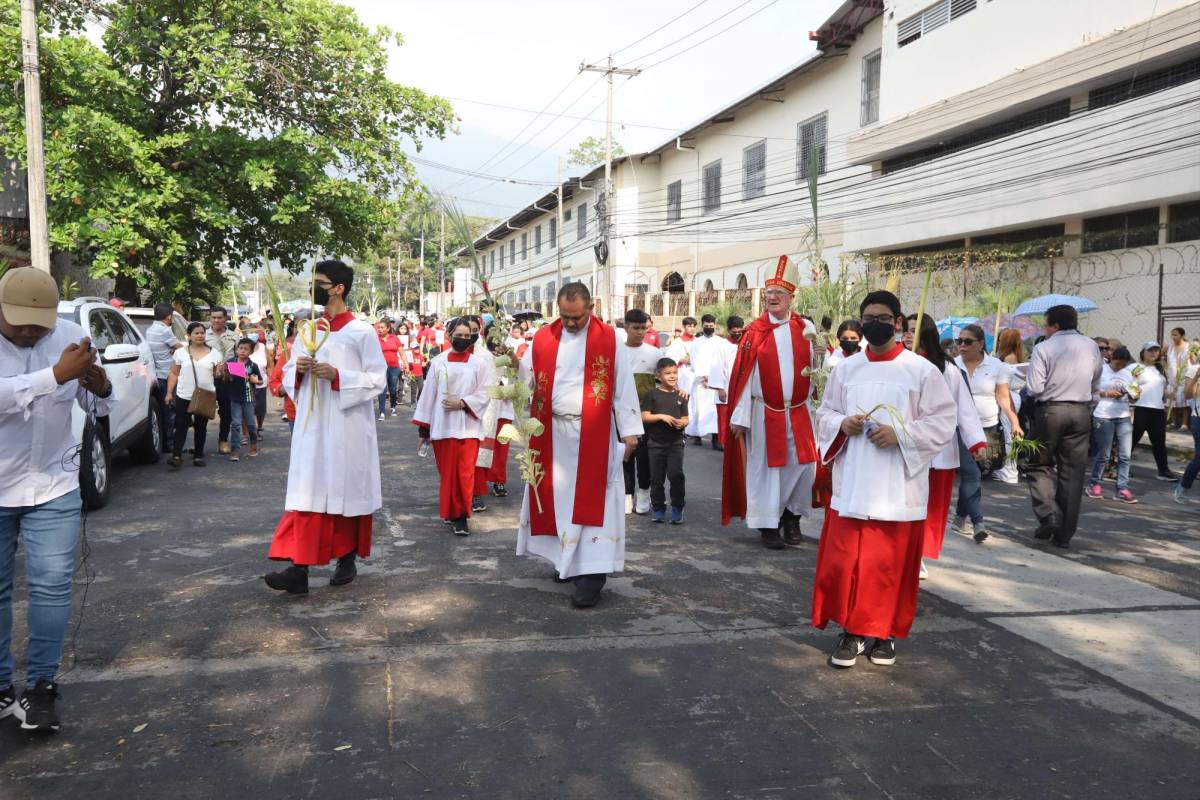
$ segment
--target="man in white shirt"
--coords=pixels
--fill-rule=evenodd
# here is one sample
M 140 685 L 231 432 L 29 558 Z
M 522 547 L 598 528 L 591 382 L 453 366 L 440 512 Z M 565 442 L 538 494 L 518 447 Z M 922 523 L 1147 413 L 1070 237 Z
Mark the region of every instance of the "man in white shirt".
M 658 361 L 663 355 L 661 349 L 645 342 L 645 335 L 649 325 L 649 317 L 644 311 L 636 308 L 628 310 L 624 316 L 626 340 L 626 354 L 629 358 L 639 402 L 655 387 L 654 375 Z M 646 437 L 642 437 L 632 457 L 624 462 L 626 502 L 626 513 L 647 514 L 650 510 L 650 487 L 651 481 L 649 451 Z
M 155 366 L 156 378 L 158 382 L 161 396 L 166 397 L 169 373 L 174 362 L 173 355 L 182 345 L 174 333 L 172 326 L 174 310 L 169 303 L 159 303 L 154 306 L 154 321 L 146 331 L 146 340 L 150 347 Z M 173 431 L 175 414 L 173 405 L 165 405 L 166 430 Z
M 61 727 L 55 705 L 58 695 L 56 677 L 71 609 L 72 576 L 80 530 L 81 504 L 78 471 L 65 469 L 81 444 L 71 429 L 72 404 L 77 403 L 86 411 L 102 417 L 110 411 L 112 388 L 103 369 L 95 363 L 95 352 L 80 325 L 57 318 L 58 288 L 50 274 L 31 268 L 10 269 L 0 281 L 0 438 L 6 446 L 0 460 L 0 718 L 14 714 L 26 730 L 53 732 Z M 29 632 L 26 660 L 26 689 L 18 701 L 12 684 L 13 660 L 11 649 L 12 596 L 18 535 L 23 537 L 29 598 L 26 616 Z

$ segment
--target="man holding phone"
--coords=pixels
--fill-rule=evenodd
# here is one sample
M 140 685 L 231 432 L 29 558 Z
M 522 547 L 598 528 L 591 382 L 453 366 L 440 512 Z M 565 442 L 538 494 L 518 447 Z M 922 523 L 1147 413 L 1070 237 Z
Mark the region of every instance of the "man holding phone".
M 96 353 L 80 325 L 57 317 L 58 289 L 51 275 L 33 268 L 10 269 L 0 281 L 0 439 L 6 444 L 0 459 L 0 718 L 16 715 L 24 729 L 48 733 L 59 730 L 57 673 L 71 610 L 71 588 L 82 517 L 78 470 L 70 465 L 80 445 L 72 431 L 71 416 L 73 403 L 98 416 L 106 415 L 112 406 L 112 387 L 104 370 L 96 363 Z M 11 649 L 12 599 L 18 535 L 24 538 L 26 575 L 29 593 L 26 686 L 19 699 L 12 684 L 13 660 Z

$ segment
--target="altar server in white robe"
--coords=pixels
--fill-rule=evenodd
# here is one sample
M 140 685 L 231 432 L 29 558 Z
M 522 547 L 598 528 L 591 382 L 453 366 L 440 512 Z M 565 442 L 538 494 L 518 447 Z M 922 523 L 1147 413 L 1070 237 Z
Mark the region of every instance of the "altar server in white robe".
M 475 489 L 478 450 L 484 432 L 482 423 L 490 401 L 487 388 L 494 382 L 492 360 L 480 357 L 474 348 L 478 338 L 466 318 L 451 321 L 449 328 L 451 349 L 432 360 L 426 374 L 425 386 L 414 412 L 413 423 L 419 426 L 421 438 L 431 441 L 440 480 L 439 507 L 441 518 L 449 522 L 457 535 L 466 536 L 470 533 L 468 520 L 472 513 L 472 502 Z
M 702 444 L 703 437 L 710 436 L 713 449 L 720 450 L 721 445 L 718 439 L 717 391 L 709 386 L 709 379 L 720 352 L 722 339 L 716 334 L 716 317 L 711 314 L 704 314 L 701 320 L 700 335 L 691 343 L 690 352 L 691 363 L 694 373 L 694 384 L 689 403 L 689 423 L 684 434 L 698 440 L 696 444 Z
M 666 357 L 671 358 L 675 361 L 678 367 L 678 387 L 681 392 L 690 395 L 692 391 L 695 375 L 691 362 L 691 346 L 696 340 L 696 331 L 697 323 L 695 319 L 689 316 L 682 321 L 682 331 L 680 335 L 673 338 L 667 346 L 665 352 Z
M 813 364 L 813 325 L 790 310 L 798 280 L 795 265 L 781 255 L 773 275 L 765 281 L 766 311 L 747 328 L 739 344 L 727 398 L 731 406 L 730 433 L 734 446 L 725 448 L 722 499 L 722 523 L 727 526 L 733 517 L 744 517 L 747 527 L 759 529 L 765 547 L 774 550 L 803 543 L 799 519 L 811 514 L 817 455 L 810 408 L 811 384 L 804 371 Z
M 728 317 L 726 324 L 726 337 L 717 337 L 717 350 L 708 375 L 708 385 L 716 394 L 716 407 L 718 427 L 717 435 L 719 444 L 723 447 L 726 443 L 731 409 L 728 404 L 728 391 L 733 368 L 738 350 L 738 345 L 744 333 L 744 320 L 737 315 Z
M 554 564 L 560 580 L 574 579 L 573 605 L 582 609 L 596 605 L 608 574 L 621 571 L 624 565 L 625 531 L 623 459 L 631 457 L 643 432 L 639 402 L 625 344 L 618 341 L 617 332 L 592 315 L 593 302 L 587 287 L 577 281 L 563 286 L 558 295 L 559 319 L 539 330 L 521 362 L 521 375 L 530 381 L 533 391 L 530 416 L 542 424 L 542 431 L 529 442 L 543 475 L 535 487 L 526 486 L 520 521 L 516 554 L 538 555 Z
M 292 344 L 289 360 L 283 369 L 283 386 L 295 404 L 297 416 L 292 434 L 285 511 L 277 526 L 268 555 L 271 559 L 292 561 L 292 566 L 263 576 L 270 588 L 300 595 L 308 592 L 308 567 L 339 560 L 330 585 L 346 585 L 356 577 L 356 558 L 370 555 L 373 513 L 382 506 L 379 460 L 374 409 L 379 394 L 385 390 L 387 367 L 374 326 L 356 318 L 344 303 L 353 281 L 353 270 L 342 262 L 330 260 L 314 265 L 315 301 L 324 308 L 316 353 L 310 352 L 299 335 Z
M 875 640 L 867 657 L 878 666 L 896 663 L 895 639 L 907 637 L 915 616 L 925 519 L 928 512 L 929 470 L 936 456 L 952 441 L 958 422 L 958 410 L 943 375 L 933 364 L 894 341 L 894 321 L 901 316 L 900 302 L 890 291 L 873 291 L 866 296 L 859 308 L 868 349 L 847 358 L 831 372 L 817 417 L 822 464 L 832 464 L 832 495 L 822 531 L 813 590 L 812 623 L 821 630 L 832 620 L 844 630 L 829 662 L 833 667 L 852 667 L 870 639 Z

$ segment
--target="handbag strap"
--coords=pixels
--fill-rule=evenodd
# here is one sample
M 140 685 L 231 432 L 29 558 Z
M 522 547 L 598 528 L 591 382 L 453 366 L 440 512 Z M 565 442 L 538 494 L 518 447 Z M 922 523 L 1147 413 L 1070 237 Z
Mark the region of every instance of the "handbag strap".
M 190 346 L 188 350 L 189 360 L 191 364 L 194 377 L 194 392 L 202 388 L 199 385 L 198 377 L 195 360 L 191 353 Z

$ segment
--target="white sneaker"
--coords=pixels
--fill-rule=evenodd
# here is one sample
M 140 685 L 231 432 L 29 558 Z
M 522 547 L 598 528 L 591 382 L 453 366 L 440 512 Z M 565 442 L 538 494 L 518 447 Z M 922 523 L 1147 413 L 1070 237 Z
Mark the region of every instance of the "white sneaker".
M 641 515 L 649 513 L 651 507 L 650 492 L 648 489 L 644 490 L 639 488 L 635 490 L 636 492 L 633 509 L 634 513 Z
M 628 514 L 633 513 L 634 507 L 634 497 L 631 495 L 625 495 L 625 513 Z
M 929 577 L 929 573 L 923 558 L 920 563 L 919 580 L 925 580 Z
M 1175 486 L 1174 493 L 1174 501 L 1179 504 L 1186 505 L 1190 502 L 1187 496 L 1187 491 L 1181 484 Z
M 385 421 L 386 417 L 382 412 L 380 415 L 379 413 L 378 420 L 381 421 Z

